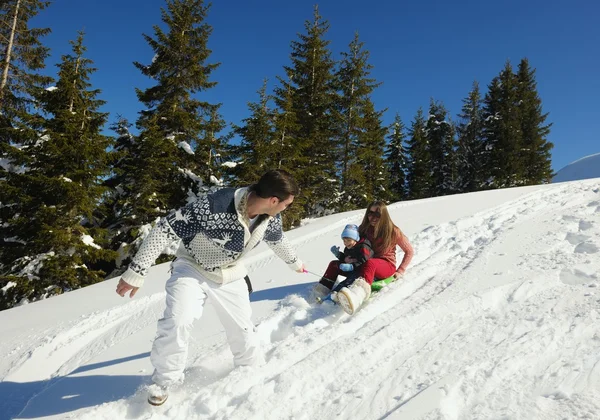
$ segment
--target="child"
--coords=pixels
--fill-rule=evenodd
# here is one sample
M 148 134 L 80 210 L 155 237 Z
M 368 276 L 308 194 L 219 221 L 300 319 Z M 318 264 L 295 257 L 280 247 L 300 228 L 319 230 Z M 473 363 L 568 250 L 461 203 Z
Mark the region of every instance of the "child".
M 359 274 L 359 267 L 367 261 L 374 254 L 369 240 L 360 238 L 357 225 L 353 224 L 347 224 L 344 229 L 341 236 L 345 246 L 343 253 L 337 246 L 331 246 L 331 252 L 339 259 L 331 261 L 325 273 L 317 285 L 313 288 L 313 300 L 325 296 L 332 291 L 337 279 L 337 275 L 344 275 L 347 281 L 353 281 Z

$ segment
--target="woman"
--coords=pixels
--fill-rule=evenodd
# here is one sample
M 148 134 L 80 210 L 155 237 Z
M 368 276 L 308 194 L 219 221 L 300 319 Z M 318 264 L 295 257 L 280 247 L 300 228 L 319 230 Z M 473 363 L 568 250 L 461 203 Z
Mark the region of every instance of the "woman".
M 376 201 L 369 205 L 359 229 L 360 237 L 368 239 L 371 243 L 374 251 L 374 257 L 366 261 L 361 267 L 361 276 L 351 285 L 340 290 L 337 295 L 337 300 L 347 313 L 353 314 L 370 295 L 371 285 L 375 279 L 383 279 L 392 276 L 398 278 L 404 274 L 414 254 L 412 246 L 400 229 L 392 222 L 384 202 Z M 396 269 L 396 244 L 400 247 L 404 253 L 403 261 Z

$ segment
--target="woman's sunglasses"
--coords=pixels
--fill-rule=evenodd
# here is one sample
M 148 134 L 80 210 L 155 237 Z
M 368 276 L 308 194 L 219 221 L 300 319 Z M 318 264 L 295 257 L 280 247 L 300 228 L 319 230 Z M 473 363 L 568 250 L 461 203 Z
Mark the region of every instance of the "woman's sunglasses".
M 381 217 L 381 213 L 378 211 L 373 211 L 369 210 L 368 209 L 367 214 L 368 217 L 373 216 L 379 218 Z

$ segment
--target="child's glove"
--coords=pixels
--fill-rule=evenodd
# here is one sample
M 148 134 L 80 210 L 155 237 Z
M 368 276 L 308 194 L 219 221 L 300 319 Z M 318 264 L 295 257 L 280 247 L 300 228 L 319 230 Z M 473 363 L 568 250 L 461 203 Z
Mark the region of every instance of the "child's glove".
M 354 270 L 352 269 L 354 268 L 352 264 L 347 263 L 343 263 L 339 265 L 339 267 L 342 271 L 347 272 Z
M 339 258 L 340 250 L 339 246 L 335 246 L 335 245 L 330 248 L 330 249 L 332 253 L 333 253 L 336 258 Z

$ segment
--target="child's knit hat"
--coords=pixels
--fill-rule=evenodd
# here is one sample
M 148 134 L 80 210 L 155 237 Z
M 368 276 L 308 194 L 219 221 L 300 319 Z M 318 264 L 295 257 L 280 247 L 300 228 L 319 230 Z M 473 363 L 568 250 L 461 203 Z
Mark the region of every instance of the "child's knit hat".
M 358 226 L 354 224 L 349 224 L 347 225 L 346 225 L 341 235 L 342 238 L 349 238 L 358 241 L 360 240 L 360 236 L 358 230 Z

